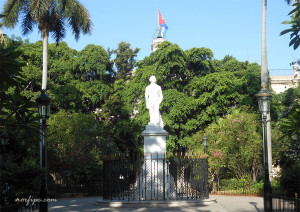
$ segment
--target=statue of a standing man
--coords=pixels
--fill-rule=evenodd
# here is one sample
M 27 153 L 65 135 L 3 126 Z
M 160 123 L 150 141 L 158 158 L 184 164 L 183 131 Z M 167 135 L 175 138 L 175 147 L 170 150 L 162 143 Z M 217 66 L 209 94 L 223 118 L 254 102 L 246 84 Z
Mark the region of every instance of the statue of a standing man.
M 294 77 L 297 77 L 298 73 L 298 64 L 296 60 L 295 59 L 293 67 L 294 73 Z
M 147 109 L 149 109 L 150 119 L 149 125 L 150 124 L 155 125 L 159 125 L 162 127 L 163 127 L 163 123 L 160 115 L 159 108 L 163 98 L 162 91 L 160 86 L 156 84 L 156 78 L 155 76 L 151 76 L 149 80 L 151 83 L 150 85 L 146 87 L 145 94 L 145 98 Z

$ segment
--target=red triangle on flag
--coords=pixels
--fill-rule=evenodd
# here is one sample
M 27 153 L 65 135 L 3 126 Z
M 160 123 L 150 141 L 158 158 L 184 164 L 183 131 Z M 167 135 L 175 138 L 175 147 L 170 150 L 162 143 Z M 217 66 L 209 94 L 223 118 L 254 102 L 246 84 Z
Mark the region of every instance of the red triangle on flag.
M 162 16 L 161 15 L 160 11 L 158 10 L 159 21 L 159 25 L 166 23 L 165 22 Z

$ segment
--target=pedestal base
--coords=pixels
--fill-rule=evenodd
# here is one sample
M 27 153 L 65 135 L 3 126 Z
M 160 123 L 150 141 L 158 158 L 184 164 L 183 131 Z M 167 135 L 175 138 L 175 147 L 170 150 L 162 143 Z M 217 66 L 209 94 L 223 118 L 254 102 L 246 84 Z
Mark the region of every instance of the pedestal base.
M 148 124 L 147 126 L 146 124 L 146 128 L 142 133 L 143 138 L 144 136 L 144 151 L 145 159 L 157 158 L 161 159 L 166 158 L 166 137 L 168 136 L 168 132 L 165 131 L 161 126 L 157 125 L 152 125 Z
M 144 162 L 143 167 L 140 173 L 136 182 L 137 188 L 135 191 L 135 196 L 137 196 L 143 200 L 161 200 L 172 199 L 176 198 L 176 193 L 174 179 L 170 174 L 168 165 L 166 162 L 166 138 L 169 134 L 159 125 L 154 125 L 148 124 L 142 134 L 144 138 Z
M 135 196 L 138 200 L 165 200 L 176 199 L 176 192 L 174 179 L 170 174 L 168 165 L 165 159 L 145 159 L 144 162 L 143 167 L 136 181 L 136 185 Z

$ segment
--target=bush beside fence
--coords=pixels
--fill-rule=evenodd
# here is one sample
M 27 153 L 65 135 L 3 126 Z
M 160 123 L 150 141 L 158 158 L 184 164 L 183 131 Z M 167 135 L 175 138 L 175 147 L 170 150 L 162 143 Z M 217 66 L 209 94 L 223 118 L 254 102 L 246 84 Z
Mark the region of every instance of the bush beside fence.
M 216 181 L 212 182 L 210 186 L 211 190 L 211 194 L 233 195 L 255 195 L 262 196 L 263 194 L 263 187 L 264 183 L 263 181 L 257 182 L 244 179 L 223 179 L 219 181 L 220 182 Z M 282 194 L 280 187 L 279 178 L 278 180 L 277 178 L 272 180 L 271 185 L 272 183 L 272 190 L 273 194 Z

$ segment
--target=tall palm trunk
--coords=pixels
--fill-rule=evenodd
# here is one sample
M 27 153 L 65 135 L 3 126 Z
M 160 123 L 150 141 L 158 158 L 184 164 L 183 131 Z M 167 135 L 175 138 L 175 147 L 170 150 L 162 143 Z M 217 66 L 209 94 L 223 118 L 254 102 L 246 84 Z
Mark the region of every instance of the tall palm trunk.
M 263 0 L 262 11 L 262 51 L 261 70 L 261 85 L 265 84 L 266 85 L 268 86 L 268 74 L 269 76 L 268 69 L 267 55 L 266 38 L 266 14 L 267 4 L 267 0 Z M 268 155 L 269 173 L 271 177 L 272 169 L 272 154 L 271 135 L 271 119 L 270 114 L 267 114 L 267 132 L 268 136 L 267 139 L 268 151 Z
M 261 67 L 261 82 L 262 86 L 264 84 L 268 85 L 268 69 L 267 56 L 266 39 L 266 16 L 267 0 L 263 0 L 262 15 L 262 44 L 261 48 L 262 52 Z
M 48 64 L 48 44 L 49 32 L 45 32 L 44 34 L 43 32 L 43 65 L 42 82 L 42 90 L 46 90 L 47 88 L 47 80 Z

